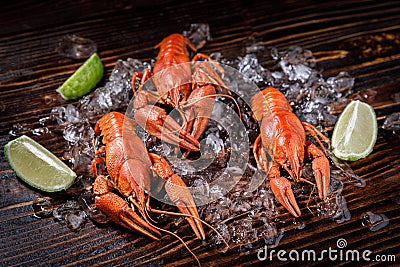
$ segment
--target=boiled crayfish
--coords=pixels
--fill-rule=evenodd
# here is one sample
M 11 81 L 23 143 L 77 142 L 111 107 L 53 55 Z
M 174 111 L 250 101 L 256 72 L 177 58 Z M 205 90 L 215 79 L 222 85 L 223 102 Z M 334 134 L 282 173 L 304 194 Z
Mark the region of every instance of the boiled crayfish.
M 190 62 L 188 47 L 193 51 L 196 50 L 195 46 L 185 37 L 181 34 L 172 34 L 161 41 L 156 47 L 160 49 L 153 71 L 146 69 L 143 73 L 139 72 L 134 73 L 132 77 L 132 87 L 135 93 L 134 106 L 135 111 L 134 115 L 136 122 L 150 134 L 189 151 L 198 151 L 200 146 L 198 139 L 205 129 L 214 105 L 216 88 L 221 91 L 224 87 L 226 92 L 230 94 L 220 77 L 208 63 L 200 60 L 195 66 L 192 74 L 192 64 L 201 59 L 205 59 L 212 63 L 219 71 L 223 72 L 223 69 L 219 66 L 206 55 L 197 53 Z M 157 103 L 166 104 L 179 111 L 181 114 L 185 123 L 182 126 L 169 116 L 163 108 L 153 105 Z M 142 90 L 142 86 L 152 76 L 157 90 L 158 91 Z M 136 90 L 136 82 L 140 79 L 138 90 Z
M 148 152 L 141 140 L 135 133 L 136 122 L 117 112 L 110 112 L 97 121 L 94 130 L 97 136 L 103 135 L 102 141 L 104 145 L 95 150 L 98 156 L 92 161 L 92 171 L 96 178 L 93 188 L 97 208 L 114 222 L 131 230 L 139 232 L 158 241 L 161 234 L 157 227 L 150 223 L 147 217 L 146 189 L 149 193 L 153 175 L 152 170 L 159 176 L 165 180 L 165 190 L 172 201 L 186 218 L 198 238 L 205 239 L 205 234 L 192 195 L 182 179 L 172 171 L 166 160 L 160 156 Z M 111 189 L 115 189 L 128 200 L 129 204 L 119 196 L 111 192 Z M 107 171 L 110 179 L 106 178 Z M 105 163 L 106 170 L 102 167 Z
M 256 140 L 253 147 L 253 152 L 257 162 L 258 168 L 266 172 L 270 181 L 270 186 L 277 199 L 293 216 L 298 217 L 301 213 L 296 201 L 289 181 L 280 175 L 280 168 L 285 169 L 292 178 L 297 181 L 310 182 L 302 177 L 302 168 L 305 156 L 313 158 L 312 167 L 320 199 L 324 201 L 327 197 L 330 178 L 330 164 L 324 153 L 314 144 L 310 142 L 306 142 L 306 131 L 310 133 L 318 142 L 320 146 L 324 149 L 320 139 L 329 144 L 329 139 L 327 138 L 314 127 L 308 123 L 300 121 L 292 111 L 290 104 L 282 93 L 275 88 L 269 87 L 260 92 L 252 97 L 251 102 L 254 117 L 261 122 L 261 133 Z

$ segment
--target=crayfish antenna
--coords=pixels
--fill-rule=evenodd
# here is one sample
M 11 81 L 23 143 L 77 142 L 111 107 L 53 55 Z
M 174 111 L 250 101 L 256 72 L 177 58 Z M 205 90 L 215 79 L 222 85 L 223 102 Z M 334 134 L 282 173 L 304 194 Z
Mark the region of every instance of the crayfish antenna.
M 158 227 L 154 224 L 152 222 L 156 223 L 156 221 L 149 215 L 148 210 L 152 211 L 153 210 L 150 206 L 150 197 L 148 197 L 145 207 L 145 212 L 147 216 L 145 217 L 145 221 L 150 225 L 161 232 L 164 232 L 173 236 L 182 243 L 187 250 L 193 257 L 196 261 L 199 267 L 201 264 L 198 258 L 188 246 L 184 240 L 176 234 L 171 231 Z M 160 213 L 162 213 L 161 210 Z
M 314 217 L 316 216 L 312 210 L 309 205 L 310 203 L 313 192 L 315 191 L 316 186 L 314 183 L 313 188 L 311 191 L 307 202 L 306 205 L 307 208 Z
M 310 133 L 318 143 L 323 151 L 324 151 L 325 155 L 329 155 L 328 154 L 324 146 L 321 141 L 324 141 L 328 146 L 329 149 L 330 147 L 330 140 L 315 127 L 309 123 L 307 122 L 302 122 L 304 129 Z
M 148 218 L 152 223 L 156 224 L 157 222 L 152 218 L 148 212 L 148 207 L 150 207 L 150 195 L 148 195 L 145 206 L 144 211 L 146 215 L 146 222 Z M 148 223 L 150 223 L 149 221 Z
M 198 266 L 201 266 L 200 260 L 198 258 L 188 246 L 184 240 L 176 234 L 171 231 L 166 230 L 162 228 L 158 227 L 151 223 L 147 220 L 146 220 L 150 225 L 161 232 L 164 232 L 173 236 L 180 241 L 197 262 Z M 151 219 L 151 220 L 155 221 L 152 219 Z
M 208 227 L 214 232 L 215 232 L 220 239 L 221 239 L 228 249 L 230 248 L 229 244 L 228 243 L 222 235 L 211 225 L 203 220 L 202 219 L 190 214 L 176 213 L 178 212 L 163 211 L 155 209 L 154 209 L 149 206 L 150 207 L 145 207 L 147 208 L 152 212 L 156 213 L 169 215 L 176 216 L 180 216 L 189 217 L 194 219 L 200 222 Z

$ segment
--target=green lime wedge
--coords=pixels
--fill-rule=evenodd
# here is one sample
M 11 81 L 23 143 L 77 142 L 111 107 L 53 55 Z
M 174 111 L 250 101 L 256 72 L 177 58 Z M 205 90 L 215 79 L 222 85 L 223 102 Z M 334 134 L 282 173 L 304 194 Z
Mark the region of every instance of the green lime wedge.
M 40 190 L 48 192 L 54 192 L 64 190 L 70 187 L 73 183 L 77 175 L 64 163 L 53 154 L 37 142 L 27 136 L 23 135 L 9 142 L 5 145 L 4 150 L 5 156 L 10 166 L 19 178 L 31 186 Z
M 373 108 L 369 104 L 358 101 L 351 101 L 346 107 L 340 116 L 334 128 L 332 139 L 332 147 L 334 155 L 337 157 L 344 160 L 354 161 L 368 156 L 372 151 L 377 138 L 377 122 L 375 113 Z
M 56 90 L 64 99 L 69 100 L 75 99 L 80 97 L 89 92 L 101 79 L 103 75 L 104 71 L 104 67 L 97 53 L 95 53 L 89 58 Z

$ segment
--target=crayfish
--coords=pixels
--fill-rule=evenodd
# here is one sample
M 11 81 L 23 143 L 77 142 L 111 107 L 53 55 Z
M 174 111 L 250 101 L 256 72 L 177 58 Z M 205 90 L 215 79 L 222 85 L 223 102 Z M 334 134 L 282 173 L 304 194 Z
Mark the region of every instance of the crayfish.
M 301 122 L 292 111 L 290 104 L 282 93 L 275 88 L 269 87 L 260 92 L 252 97 L 251 102 L 254 117 L 261 122 L 261 133 L 257 138 L 253 147 L 253 152 L 257 162 L 258 168 L 266 172 L 270 181 L 270 187 L 278 201 L 294 216 L 299 217 L 301 213 L 296 201 L 289 181 L 280 175 L 281 166 L 294 180 L 304 182 L 311 182 L 301 177 L 304 158 L 313 157 L 312 167 L 320 200 L 326 200 L 328 193 L 328 188 L 330 180 L 330 164 L 324 153 L 313 143 L 306 141 L 306 131 L 310 133 L 317 141 L 322 149 L 325 150 L 320 139 L 329 144 L 329 139 L 310 124 L 305 122 Z
M 147 210 L 153 211 L 146 200 L 146 195 L 150 190 L 153 175 L 152 170 L 159 176 L 165 180 L 165 190 L 172 201 L 186 218 L 198 238 L 204 240 L 205 235 L 193 197 L 182 179 L 172 171 L 166 160 L 158 155 L 149 153 L 139 137 L 135 133 L 136 122 L 117 112 L 112 112 L 105 115 L 95 124 L 94 131 L 97 136 L 103 135 L 102 142 L 105 144 L 96 150 L 96 154 L 105 156 L 93 158 L 92 171 L 96 178 L 93 188 L 96 207 L 114 222 L 128 229 L 139 232 L 157 241 L 161 235 L 160 229 L 149 222 Z M 128 200 L 130 204 L 110 190 L 115 189 Z M 105 178 L 108 172 L 109 179 Z M 106 170 L 101 166 L 106 165 Z
M 201 59 L 205 59 L 223 74 L 223 69 L 205 54 L 197 53 L 190 62 L 188 46 L 191 51 L 196 51 L 195 46 L 185 37 L 181 34 L 172 34 L 161 41 L 156 47 L 160 49 L 157 59 L 152 72 L 148 69 L 143 72 L 137 72 L 133 74 L 131 82 L 135 94 L 134 103 L 134 115 L 136 122 L 151 135 L 161 138 L 167 142 L 186 149 L 185 156 L 191 151 L 199 151 L 199 144 L 198 139 L 204 131 L 209 120 L 210 115 L 213 109 L 216 92 L 216 87 L 220 92 L 224 87 L 229 97 L 231 93 L 213 68 L 206 61 L 200 61 L 194 66 L 192 74 L 192 64 Z M 166 105 L 178 110 L 184 122 L 182 126 L 176 121 L 170 117 L 164 109 L 159 106 L 155 106 L 156 103 Z M 157 91 L 146 90 L 142 90 L 143 84 L 152 76 Z M 139 85 L 136 91 L 136 83 L 139 79 Z

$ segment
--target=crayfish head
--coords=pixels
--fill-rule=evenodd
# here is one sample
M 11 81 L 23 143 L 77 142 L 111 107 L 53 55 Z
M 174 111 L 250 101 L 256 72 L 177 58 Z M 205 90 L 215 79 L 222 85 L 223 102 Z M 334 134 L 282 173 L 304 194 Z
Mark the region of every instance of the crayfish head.
M 278 139 L 278 143 L 283 145 L 277 146 L 274 157 L 275 161 L 279 163 L 289 174 L 294 180 L 299 180 L 302 174 L 302 168 L 304 157 L 304 146 L 296 139 L 294 135 L 287 136 L 281 135 Z
M 302 170 L 303 158 L 298 155 L 297 151 L 289 154 L 288 155 L 288 163 L 290 164 L 285 164 L 284 166 L 285 170 L 289 173 L 292 178 L 296 180 L 299 180 L 302 174 Z
M 181 102 L 185 101 L 186 99 L 185 95 L 179 90 L 179 86 L 178 88 L 174 88 L 167 92 L 165 99 L 165 103 L 175 108 L 178 108 Z

